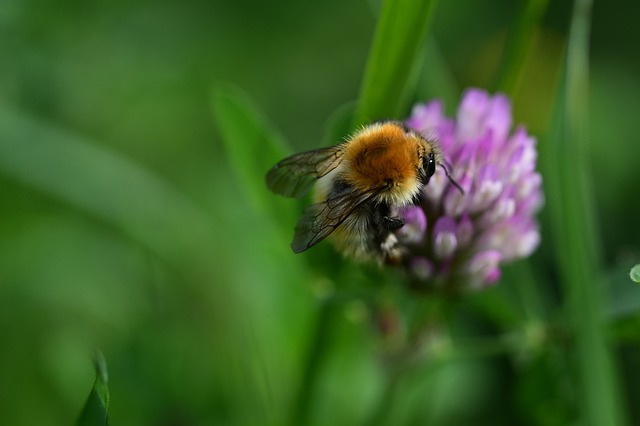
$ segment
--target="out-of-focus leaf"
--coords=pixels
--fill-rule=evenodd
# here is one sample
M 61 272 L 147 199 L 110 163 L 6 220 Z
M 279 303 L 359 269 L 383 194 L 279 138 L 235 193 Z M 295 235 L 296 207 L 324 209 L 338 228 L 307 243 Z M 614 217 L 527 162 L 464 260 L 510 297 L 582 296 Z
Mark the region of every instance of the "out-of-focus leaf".
M 107 365 L 103 355 L 100 351 L 95 351 L 93 361 L 96 374 L 93 386 L 82 412 L 77 422 L 77 426 L 91 426 L 108 425 L 109 396 L 108 383 L 108 376 Z
M 579 417 L 583 424 L 596 425 L 618 425 L 625 424 L 612 356 L 605 331 L 603 319 L 605 312 L 602 281 L 601 261 L 598 228 L 592 201 L 591 168 L 588 162 L 589 136 L 588 103 L 589 81 L 589 46 L 591 23 L 591 0 L 575 0 L 568 45 L 564 86 L 561 91 L 555 118 L 556 128 L 551 138 L 545 163 L 546 173 L 545 180 L 558 259 L 558 268 L 561 274 L 563 287 L 566 294 L 565 310 L 575 341 L 572 363 L 576 374 L 576 386 L 583 409 Z
M 234 175 L 240 182 L 245 193 L 256 209 L 260 211 L 273 211 L 274 217 L 281 216 L 284 211 L 280 208 L 276 211 L 272 207 L 277 196 L 268 192 L 265 182 L 265 176 L 268 170 L 275 164 L 291 153 L 284 139 L 250 98 L 235 86 L 220 83 L 214 90 L 212 96 L 212 102 L 214 118 L 221 135 L 223 144 Z M 282 221 L 291 224 L 291 220 Z
M 368 60 L 359 98 L 358 108 L 355 117 L 355 124 L 361 124 L 380 119 L 397 117 L 401 110 L 402 102 L 406 97 L 406 90 L 427 31 L 435 0 L 386 0 L 383 5 Z
M 322 146 L 329 146 L 337 144 L 343 141 L 350 133 L 354 131 L 353 125 L 353 121 L 356 105 L 354 102 L 350 102 L 343 105 L 335 110 L 329 117 L 325 126 L 325 132 L 323 138 L 323 142 Z
M 513 303 L 512 298 L 509 298 L 506 291 L 502 287 L 512 283 L 501 283 L 499 287 L 486 290 L 481 294 L 470 296 L 470 303 L 485 316 L 495 323 L 505 327 L 512 327 L 524 321 L 524 315 L 520 307 Z
M 546 9 L 548 0 L 527 0 L 520 3 L 520 11 L 516 20 L 507 37 L 506 44 L 499 68 L 495 78 L 494 90 L 499 90 L 513 96 L 517 88 L 519 80 L 522 74 L 524 62 L 527 55 L 529 53 L 535 31 Z
M 574 400 L 572 395 L 570 379 L 566 372 L 567 368 L 563 351 L 556 347 L 548 347 L 546 351 L 539 353 L 522 368 L 518 370 L 517 382 L 515 384 L 515 400 L 523 417 L 529 420 L 534 424 L 542 424 L 552 426 L 558 426 L 572 424 Z
M 422 52 L 422 68 L 418 78 L 416 91 L 419 102 L 425 102 L 435 98 L 442 100 L 445 107 L 453 108 L 457 104 L 459 95 L 461 91 L 460 86 L 456 79 L 439 46 L 437 41 L 432 37 L 428 37 Z
M 197 259 L 203 256 L 203 247 L 215 240 L 212 225 L 213 219 L 181 192 L 146 168 L 117 153 L 41 122 L 35 118 L 0 105 L 0 173 L 70 204 L 118 228 L 165 259 L 179 264 L 183 261 Z

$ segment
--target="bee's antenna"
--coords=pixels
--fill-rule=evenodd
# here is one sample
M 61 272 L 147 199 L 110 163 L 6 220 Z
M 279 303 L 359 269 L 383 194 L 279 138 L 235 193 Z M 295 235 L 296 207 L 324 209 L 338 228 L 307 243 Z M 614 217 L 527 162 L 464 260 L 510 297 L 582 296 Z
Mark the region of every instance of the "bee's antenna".
M 450 175 L 449 168 L 450 170 L 451 166 L 448 162 L 443 162 L 439 164 L 443 169 L 444 170 L 447 177 L 454 186 L 463 194 L 466 192 L 463 189 Z

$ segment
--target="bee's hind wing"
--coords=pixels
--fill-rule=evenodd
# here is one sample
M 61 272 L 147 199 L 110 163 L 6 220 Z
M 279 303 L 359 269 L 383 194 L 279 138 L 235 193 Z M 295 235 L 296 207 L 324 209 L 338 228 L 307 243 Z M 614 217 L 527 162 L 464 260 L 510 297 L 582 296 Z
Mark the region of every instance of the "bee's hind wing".
M 296 253 L 303 252 L 321 241 L 332 233 L 336 228 L 342 224 L 355 209 L 370 200 L 378 192 L 374 190 L 363 192 L 351 188 L 340 193 L 330 197 L 326 201 L 314 204 L 306 208 L 295 229 L 295 234 L 291 246 L 292 250 Z
M 293 155 L 281 161 L 271 168 L 266 176 L 266 182 L 268 187 L 272 192 L 289 197 L 299 197 L 305 194 L 317 179 L 327 174 L 336 168 L 342 162 L 344 144 L 340 144 L 333 146 L 305 152 Z

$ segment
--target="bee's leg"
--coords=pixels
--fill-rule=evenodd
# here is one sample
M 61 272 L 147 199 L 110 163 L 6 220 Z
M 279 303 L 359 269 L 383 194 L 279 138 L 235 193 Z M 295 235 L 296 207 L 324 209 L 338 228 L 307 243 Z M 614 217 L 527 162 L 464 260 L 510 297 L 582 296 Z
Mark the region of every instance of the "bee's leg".
M 404 226 L 405 222 L 403 218 L 399 217 L 395 217 L 383 216 L 383 220 L 386 228 L 391 232 L 392 232 L 396 231 Z
M 374 215 L 374 221 L 377 225 L 379 234 L 384 237 L 386 234 L 394 232 L 403 227 L 405 223 L 404 219 L 400 217 L 391 215 L 396 214 L 387 203 L 381 203 L 376 206 L 376 209 Z
M 373 223 L 376 230 L 374 240 L 380 255 L 379 259 L 382 264 L 397 265 L 401 264 L 405 250 L 399 246 L 397 237 L 394 232 L 403 227 L 406 221 L 401 217 L 393 216 L 394 213 L 389 205 L 381 203 L 377 205 L 373 213 Z

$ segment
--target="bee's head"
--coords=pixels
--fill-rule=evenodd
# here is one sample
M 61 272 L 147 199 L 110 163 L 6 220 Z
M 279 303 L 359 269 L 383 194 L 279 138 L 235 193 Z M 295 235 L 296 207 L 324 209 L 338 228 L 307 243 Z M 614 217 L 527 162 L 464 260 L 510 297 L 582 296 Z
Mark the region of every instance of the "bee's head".
M 444 170 L 445 174 L 449 180 L 460 192 L 464 194 L 464 190 L 462 188 L 450 175 L 450 167 L 443 157 L 438 145 L 430 142 L 429 147 L 431 148 L 422 160 L 422 166 L 420 170 L 420 179 L 423 185 L 427 185 L 430 179 L 435 173 L 437 167 L 440 166 Z
M 421 180 L 424 185 L 428 184 L 429 180 L 434 174 L 436 170 L 436 165 L 437 167 L 435 155 L 433 151 L 431 151 L 423 158 L 422 165 L 420 172 Z

